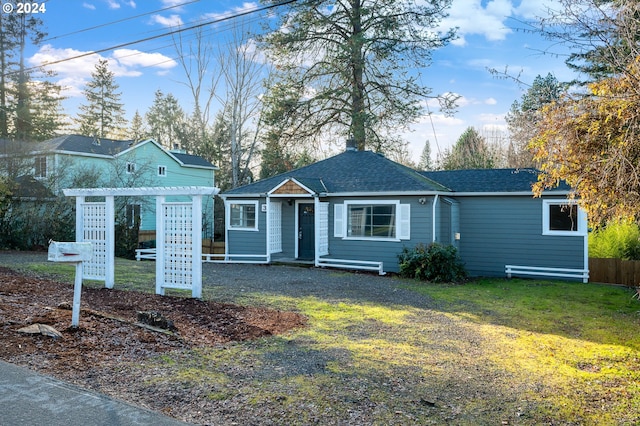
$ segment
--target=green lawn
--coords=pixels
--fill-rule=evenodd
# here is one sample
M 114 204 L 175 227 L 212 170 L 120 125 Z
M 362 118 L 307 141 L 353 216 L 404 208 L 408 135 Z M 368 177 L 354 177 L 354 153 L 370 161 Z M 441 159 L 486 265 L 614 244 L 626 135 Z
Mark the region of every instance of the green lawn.
M 279 422 L 292 424 L 339 423 L 367 419 L 373 424 L 529 424 L 631 425 L 640 423 L 640 304 L 627 287 L 534 280 L 481 279 L 461 285 L 426 284 L 389 277 L 390 288 L 398 286 L 434 299 L 433 309 L 363 303 L 332 302 L 313 297 L 293 297 L 260 292 L 238 293 L 233 301 L 295 310 L 309 316 L 309 326 L 282 336 L 210 348 L 189 354 L 167 354 L 131 370 L 147 368 L 166 372 L 144 386 L 189 386 L 198 395 L 214 403 L 241 401 L 247 411 L 277 410 Z M 116 287 L 153 292 L 153 263 L 118 260 Z M 73 279 L 73 268 L 63 265 L 31 265 L 29 269 Z M 214 290 L 204 289 L 205 298 L 217 298 Z

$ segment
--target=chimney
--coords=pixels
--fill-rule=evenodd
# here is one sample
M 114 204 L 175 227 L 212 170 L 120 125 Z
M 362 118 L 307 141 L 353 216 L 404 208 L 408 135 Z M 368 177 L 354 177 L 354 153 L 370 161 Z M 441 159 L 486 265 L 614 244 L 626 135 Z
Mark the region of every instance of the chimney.
M 357 149 L 356 142 L 354 138 L 348 138 L 346 141 L 346 151 L 357 151 Z

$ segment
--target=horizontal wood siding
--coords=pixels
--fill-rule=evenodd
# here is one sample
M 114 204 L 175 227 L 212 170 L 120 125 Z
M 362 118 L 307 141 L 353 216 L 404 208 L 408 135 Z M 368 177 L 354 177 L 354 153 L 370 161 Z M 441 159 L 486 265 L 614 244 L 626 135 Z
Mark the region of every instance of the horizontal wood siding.
M 256 213 L 258 221 L 258 231 L 235 230 L 231 229 L 228 230 L 226 244 L 228 249 L 228 253 L 233 254 L 258 254 L 267 255 L 266 239 L 267 233 L 266 212 L 262 212 L 262 206 L 265 202 L 265 198 L 261 198 Z M 252 200 L 249 198 L 243 198 L 243 200 Z
M 513 197 L 459 197 L 460 205 L 460 254 L 469 273 L 473 276 L 505 276 L 505 264 L 525 266 L 569 268 L 584 268 L 584 236 L 542 236 L 542 200 L 526 196 Z
M 431 243 L 432 223 L 431 219 L 432 203 L 428 202 L 423 205 L 418 203 L 419 197 L 415 197 L 405 197 L 365 198 L 369 201 L 399 199 L 401 204 L 411 204 L 411 239 L 399 241 L 351 240 L 334 237 L 334 203 L 344 203 L 344 198 L 330 200 L 329 213 L 329 254 L 325 257 L 332 258 L 355 260 L 383 262 L 384 272 L 399 272 L 398 257 L 404 247 L 413 248 L 419 243 Z

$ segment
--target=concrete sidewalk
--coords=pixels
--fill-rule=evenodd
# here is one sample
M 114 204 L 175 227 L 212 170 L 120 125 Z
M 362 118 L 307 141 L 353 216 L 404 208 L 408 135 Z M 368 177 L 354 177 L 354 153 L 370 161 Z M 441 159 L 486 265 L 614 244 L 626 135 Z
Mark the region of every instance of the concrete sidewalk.
M 0 425 L 15 426 L 49 425 L 56 426 L 120 426 L 137 425 L 174 426 L 187 424 L 155 412 L 118 401 L 104 395 L 98 394 L 15 365 L 0 361 Z

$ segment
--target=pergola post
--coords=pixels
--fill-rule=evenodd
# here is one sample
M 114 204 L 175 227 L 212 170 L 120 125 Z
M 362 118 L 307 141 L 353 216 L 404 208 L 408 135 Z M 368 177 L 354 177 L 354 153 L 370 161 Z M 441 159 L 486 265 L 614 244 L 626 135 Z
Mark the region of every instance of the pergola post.
M 156 290 L 156 294 L 164 295 L 165 267 L 165 253 L 164 249 L 165 243 L 165 225 L 163 205 L 165 201 L 165 196 L 157 196 L 156 199 Z
M 110 195 L 105 197 L 105 209 L 106 223 L 105 236 L 106 240 L 105 242 L 106 246 L 105 251 L 106 260 L 105 277 L 105 288 L 113 288 L 115 283 L 115 215 L 114 196 Z

